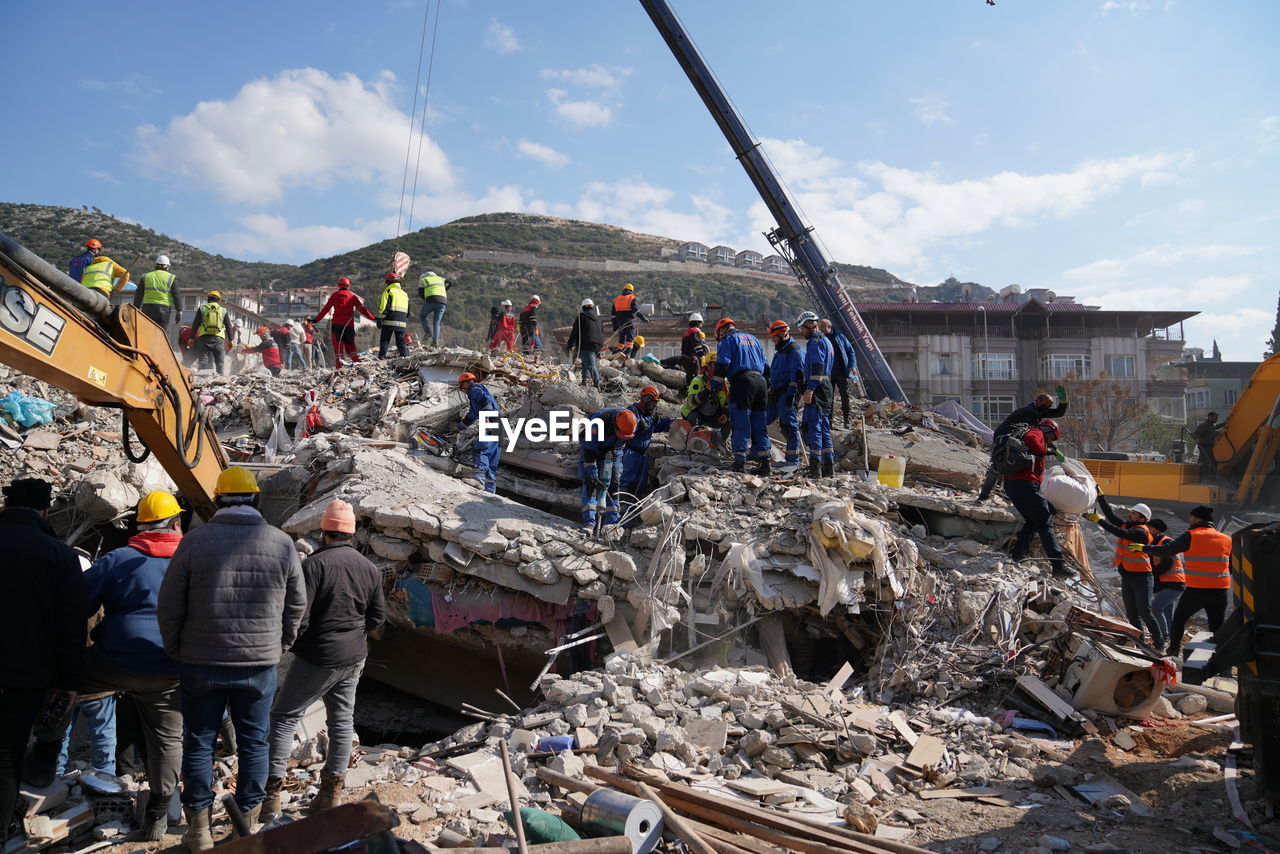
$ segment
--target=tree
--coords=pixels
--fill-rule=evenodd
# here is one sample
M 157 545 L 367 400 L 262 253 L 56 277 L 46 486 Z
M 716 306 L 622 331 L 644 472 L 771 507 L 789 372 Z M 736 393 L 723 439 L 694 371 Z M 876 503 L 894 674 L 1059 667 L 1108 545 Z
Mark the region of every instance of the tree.
M 1136 387 L 1132 381 L 1113 379 L 1105 371 L 1095 379 L 1077 379 L 1071 374 L 1064 382 L 1070 398 L 1068 413 L 1061 419 L 1063 436 L 1061 441 L 1072 447 L 1079 453 L 1103 450 L 1116 450 L 1140 436 L 1148 426 L 1152 411 L 1136 397 Z
M 1274 327 L 1270 338 L 1267 343 L 1267 349 L 1264 355 L 1264 359 L 1275 355 L 1280 348 L 1280 298 L 1278 298 L 1276 323 Z

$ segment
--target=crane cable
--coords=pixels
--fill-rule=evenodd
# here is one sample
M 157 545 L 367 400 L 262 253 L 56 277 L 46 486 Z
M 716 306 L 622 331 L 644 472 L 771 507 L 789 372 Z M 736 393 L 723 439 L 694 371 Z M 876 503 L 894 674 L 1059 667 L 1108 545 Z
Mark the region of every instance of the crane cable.
M 407 187 L 410 157 L 413 150 L 414 120 L 417 114 L 417 102 L 421 84 L 422 59 L 425 52 L 426 38 L 432 0 L 428 0 L 424 13 L 417 68 L 415 79 L 413 105 L 410 116 L 408 136 L 406 143 L 406 152 L 396 230 L 396 250 L 402 237 L 401 226 L 404 215 L 404 204 Z M 430 82 L 435 53 L 440 1 L 436 0 L 435 31 L 432 36 L 431 53 L 428 65 L 427 87 L 422 91 L 424 104 L 417 156 L 414 171 L 413 195 L 416 196 L 421 154 L 422 135 L 425 131 L 426 114 L 428 110 Z M 413 209 L 413 197 L 411 197 L 407 231 L 412 229 Z
M 396 231 L 396 248 L 398 252 L 402 235 L 401 226 L 404 214 L 410 157 L 413 150 L 414 120 L 417 114 L 418 91 L 422 88 L 423 109 L 418 136 L 418 146 L 414 166 L 414 178 L 410 201 L 407 225 L 404 232 L 412 230 L 412 226 L 420 168 L 422 143 L 425 136 L 425 127 L 429 104 L 429 95 L 436 48 L 441 0 L 436 0 L 426 86 L 421 88 L 422 61 L 425 50 L 428 23 L 431 18 L 431 0 L 428 0 L 424 13 L 417 69 L 415 80 L 413 106 L 410 117 L 408 137 L 406 144 L 406 153 Z

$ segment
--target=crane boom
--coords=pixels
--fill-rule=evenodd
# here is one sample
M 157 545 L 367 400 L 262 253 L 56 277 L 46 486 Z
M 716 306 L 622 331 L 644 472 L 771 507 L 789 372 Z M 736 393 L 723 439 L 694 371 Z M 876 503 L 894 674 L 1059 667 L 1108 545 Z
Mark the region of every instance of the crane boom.
M 907 403 L 906 396 L 865 321 L 857 310 L 833 267 L 813 238 L 813 228 L 805 224 L 766 158 L 666 0 L 639 0 L 719 127 L 779 226 L 765 235 L 787 260 L 811 299 L 853 343 L 862 366 L 864 380 L 871 394 Z
M 141 442 L 154 455 L 195 510 L 207 518 L 214 512 L 213 489 L 219 474 L 227 464 L 221 446 L 171 348 L 165 331 L 131 305 L 113 307 L 103 295 L 85 288 L 5 235 L 0 233 L 0 362 L 65 390 L 87 404 L 120 408 Z

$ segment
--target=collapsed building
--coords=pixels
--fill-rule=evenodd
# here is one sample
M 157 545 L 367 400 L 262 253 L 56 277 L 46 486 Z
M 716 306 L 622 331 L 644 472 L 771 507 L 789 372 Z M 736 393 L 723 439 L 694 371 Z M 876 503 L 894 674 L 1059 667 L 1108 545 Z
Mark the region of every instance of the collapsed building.
M 1065 795 L 1137 816 L 1152 809 L 1113 778 L 1115 761 L 1086 774 L 1025 722 L 1046 724 L 1054 737 L 1119 738 L 1134 720 L 1230 711 L 1231 680 L 1183 691 L 1130 628 L 1115 620 L 1115 593 L 1092 565 L 1078 519 L 1056 520 L 1080 580 L 1064 584 L 1037 562 L 1013 563 L 1002 548 L 1021 522 L 1001 498 L 973 503 L 988 460 L 982 442 L 965 424 L 911 406 L 863 401 L 856 429 L 836 430 L 839 474 L 826 480 L 768 478 L 724 472 L 715 448 L 683 446 L 658 433 L 650 450 L 653 489 L 628 509 L 627 524 L 595 536 L 578 524 L 577 447 L 521 439 L 502 458 L 496 496 L 475 488 L 466 435 L 448 431 L 466 406 L 455 379 L 464 370 L 481 374 L 508 417 L 580 416 L 633 401 L 644 384 L 661 388 L 665 415 L 679 404 L 684 374 L 644 361 L 606 360 L 602 389 L 586 388 L 565 370 L 459 349 L 441 349 L 342 370 L 196 377 L 202 400 L 230 456 L 259 472 L 265 516 L 293 536 L 303 555 L 318 547 L 320 512 L 335 497 L 352 503 L 357 517 L 356 545 L 382 570 L 388 595 L 388 625 L 372 645 L 366 676 L 479 721 L 426 746 L 385 746 L 358 751 L 350 788 L 393 783 L 426 788 L 400 815 L 427 838 L 496 839 L 509 832 L 494 805 L 506 800 L 493 772 L 498 742 L 510 743 L 524 803 L 580 819 L 585 793 L 563 785 L 593 768 L 638 769 L 653 783 L 708 781 L 763 805 L 804 809 L 878 839 L 943 838 L 922 829 L 918 800 L 961 798 L 1006 809 Z M 124 463 L 112 447 L 122 436 L 114 414 L 83 407 L 43 384 L 9 372 L 0 381 L 25 395 L 53 403 L 50 424 L 0 428 L 0 459 L 13 474 L 46 476 L 61 489 L 50 519 L 61 535 L 95 555 L 121 543 L 140 494 L 171 485 L 158 465 Z M 304 803 L 322 734 L 302 734 L 289 787 Z M 874 469 L 889 454 L 907 461 L 903 488 L 877 482 Z M 1221 766 L 1207 756 L 1177 772 L 1211 777 Z

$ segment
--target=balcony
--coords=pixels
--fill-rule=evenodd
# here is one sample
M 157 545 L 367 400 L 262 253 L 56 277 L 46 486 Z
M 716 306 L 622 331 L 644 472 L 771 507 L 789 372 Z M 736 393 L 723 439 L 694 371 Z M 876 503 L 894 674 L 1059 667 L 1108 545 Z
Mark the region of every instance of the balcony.
M 992 365 L 986 368 L 980 365 L 974 365 L 972 378 L 976 381 L 980 380 L 1003 381 L 1016 381 L 1020 379 L 1019 370 L 1015 367 L 1010 367 L 1002 365 Z

